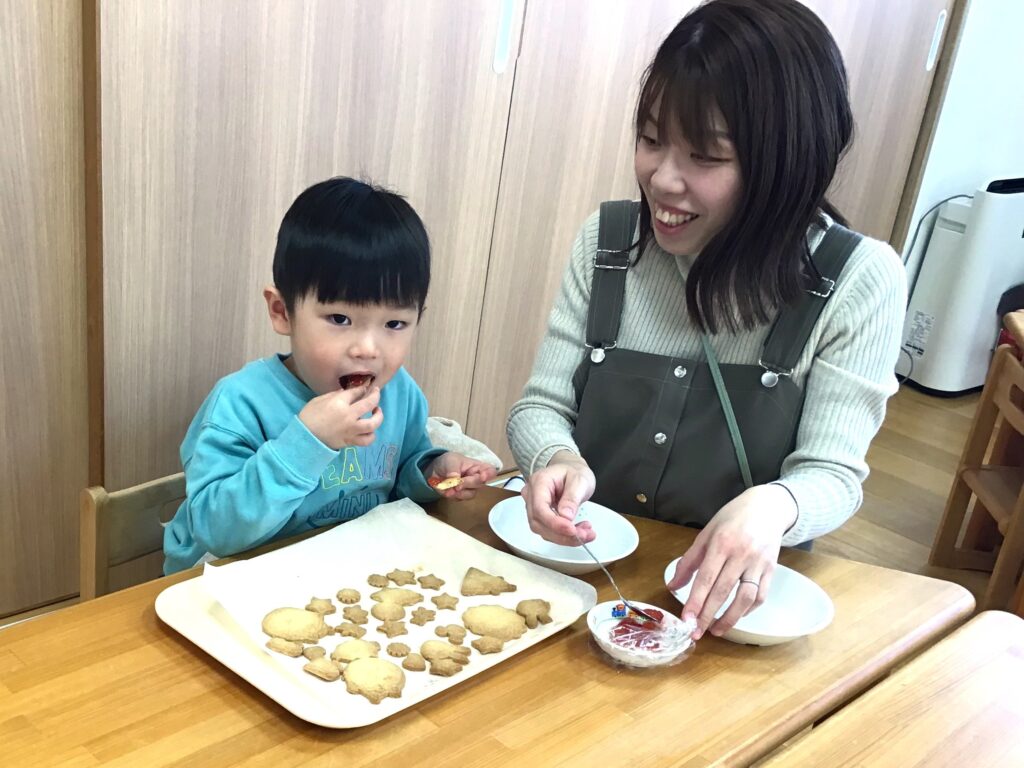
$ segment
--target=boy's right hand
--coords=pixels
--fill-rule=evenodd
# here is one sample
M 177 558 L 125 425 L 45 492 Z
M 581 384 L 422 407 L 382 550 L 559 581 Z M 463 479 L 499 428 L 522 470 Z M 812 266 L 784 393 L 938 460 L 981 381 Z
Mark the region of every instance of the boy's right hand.
M 375 432 L 382 423 L 383 415 L 379 407 L 380 389 L 376 387 L 363 387 L 354 389 L 333 391 L 316 397 L 309 401 L 298 415 L 300 419 L 313 435 L 330 448 L 338 450 L 347 446 L 369 446 L 375 439 Z M 370 417 L 360 418 L 369 412 Z

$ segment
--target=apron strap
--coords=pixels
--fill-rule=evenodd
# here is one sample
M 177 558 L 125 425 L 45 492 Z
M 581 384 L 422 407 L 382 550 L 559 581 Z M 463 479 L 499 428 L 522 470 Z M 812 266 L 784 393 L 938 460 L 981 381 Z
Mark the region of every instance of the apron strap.
M 728 429 L 744 484 L 747 489 L 753 487 L 752 475 L 746 451 L 728 392 L 719 365 L 716 355 L 706 334 L 701 333 L 701 342 L 708 362 L 716 390 L 727 424 Z
M 788 375 L 792 372 L 827 301 L 834 290 L 836 282 L 850 256 L 862 239 L 859 234 L 833 223 L 826 232 L 822 242 L 813 254 L 814 263 L 822 277 L 817 286 L 806 290 L 794 304 L 781 310 L 765 341 L 759 363 L 766 370 L 779 375 Z
M 598 349 L 609 349 L 615 347 L 620 324 L 622 306 L 624 298 L 626 274 L 630 264 L 629 254 L 634 244 L 633 240 L 640 203 L 629 200 L 602 202 L 600 207 L 598 248 L 594 262 L 594 270 L 587 322 L 586 342 L 588 347 Z

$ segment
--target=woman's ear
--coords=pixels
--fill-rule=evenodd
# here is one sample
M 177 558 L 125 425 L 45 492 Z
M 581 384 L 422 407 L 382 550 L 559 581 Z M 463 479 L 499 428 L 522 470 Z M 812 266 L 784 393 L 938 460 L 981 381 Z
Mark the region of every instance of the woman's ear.
M 280 335 L 288 336 L 292 336 L 292 326 L 285 301 L 276 287 L 272 286 L 267 286 L 263 292 L 273 329 Z

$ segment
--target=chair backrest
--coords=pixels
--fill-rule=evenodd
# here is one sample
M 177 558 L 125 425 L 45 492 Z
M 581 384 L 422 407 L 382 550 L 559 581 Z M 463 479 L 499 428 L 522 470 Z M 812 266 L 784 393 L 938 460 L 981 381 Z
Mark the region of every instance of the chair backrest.
M 109 494 L 100 486 L 87 488 L 82 492 L 80 511 L 81 545 L 81 575 L 80 594 L 83 601 L 154 578 L 162 576 L 163 550 L 163 522 L 171 518 L 185 497 L 185 481 L 183 472 Z
M 994 402 L 1002 418 L 1010 424 L 1017 433 L 1024 434 L 1024 367 L 1009 346 L 1004 346 L 997 349 L 997 354 L 1002 356 L 1002 364 L 998 367 L 994 390 Z

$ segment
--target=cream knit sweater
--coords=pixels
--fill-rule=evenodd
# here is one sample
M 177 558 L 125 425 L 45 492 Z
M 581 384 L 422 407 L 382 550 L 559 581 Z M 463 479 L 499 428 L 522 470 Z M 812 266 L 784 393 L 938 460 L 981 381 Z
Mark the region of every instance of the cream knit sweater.
M 868 476 L 865 454 L 884 417 L 886 401 L 898 389 L 894 374 L 906 301 L 905 270 L 890 245 L 865 237 L 850 257 L 791 377 L 806 393 L 794 451 L 784 460 L 779 481 L 797 501 L 798 519 L 781 542 L 788 547 L 821 536 L 841 526 L 862 503 L 861 483 Z M 520 468 L 528 474 L 546 466 L 558 449 L 579 450 L 571 437 L 577 413 L 571 377 L 586 351 L 584 341 L 598 231 L 598 214 L 590 215 L 575 241 L 570 262 L 522 398 L 512 407 L 507 424 L 509 444 Z M 691 259 L 671 255 L 654 245 L 629 272 L 617 346 L 660 355 L 702 358 L 699 330 L 690 322 L 685 307 L 685 282 Z M 756 364 L 770 325 L 747 332 L 721 332 L 710 339 L 721 364 Z M 820 243 L 825 229 L 815 224 L 807 234 L 812 251 Z

